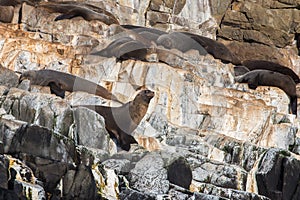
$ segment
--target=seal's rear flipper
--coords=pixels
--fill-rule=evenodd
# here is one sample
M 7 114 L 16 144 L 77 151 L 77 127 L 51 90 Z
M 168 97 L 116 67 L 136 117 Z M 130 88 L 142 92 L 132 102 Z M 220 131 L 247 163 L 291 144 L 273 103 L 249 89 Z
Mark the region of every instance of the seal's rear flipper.
M 51 94 L 54 94 L 62 98 L 66 97 L 65 96 L 65 91 L 63 90 L 53 82 L 51 82 L 49 83 Z

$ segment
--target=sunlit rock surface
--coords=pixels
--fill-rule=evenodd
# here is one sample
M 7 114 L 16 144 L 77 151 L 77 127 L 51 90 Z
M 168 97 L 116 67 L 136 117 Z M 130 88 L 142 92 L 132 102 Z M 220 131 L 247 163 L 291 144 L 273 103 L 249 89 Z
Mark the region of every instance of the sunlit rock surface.
M 53 21 L 60 13 L 51 13 L 43 8 L 30 3 L 12 5 L 0 0 L 0 21 L 6 23 L 0 23 L 0 63 L 4 68 L 0 68 L 0 198 L 9 199 L 20 198 L 43 199 L 162 199 L 166 198 L 195 199 L 300 199 L 299 176 L 300 148 L 299 119 L 288 111 L 289 99 L 282 90 L 272 87 L 259 87 L 255 90 L 249 89 L 247 85 L 234 82 L 233 64 L 224 63 L 210 55 L 203 56 L 193 51 L 183 54 L 183 59 L 174 63 L 148 62 L 133 60 L 118 61 L 114 58 L 106 58 L 90 55 L 92 51 L 104 49 L 114 38 L 113 27 L 98 20 L 87 21 L 80 17 L 57 21 Z M 128 0 L 112 1 L 108 0 L 103 2 L 93 1 L 87 2 L 104 9 L 114 15 L 120 23 L 152 27 L 166 31 L 183 30 L 220 40 L 241 60 L 262 59 L 280 63 L 300 74 L 299 43 L 299 1 L 233 1 L 203 0 L 195 2 L 190 0 L 150 0 L 144 1 Z M 156 92 L 145 116 L 133 134 L 139 145 L 132 145 L 129 153 L 120 149 L 106 131 L 104 118 L 95 112 L 84 108 L 72 108 L 77 105 L 90 104 L 109 106 L 120 106 L 118 102 L 113 102 L 94 95 L 82 92 L 66 93 L 65 100 L 52 94 L 49 87 L 33 86 L 27 81 L 18 84 L 18 74 L 28 70 L 36 70 L 45 68 L 71 73 L 102 85 L 124 103 L 133 100 L 139 88 L 147 88 Z M 2 9 L 10 12 L 6 15 L 2 14 Z M 178 174 L 184 174 L 181 183 Z

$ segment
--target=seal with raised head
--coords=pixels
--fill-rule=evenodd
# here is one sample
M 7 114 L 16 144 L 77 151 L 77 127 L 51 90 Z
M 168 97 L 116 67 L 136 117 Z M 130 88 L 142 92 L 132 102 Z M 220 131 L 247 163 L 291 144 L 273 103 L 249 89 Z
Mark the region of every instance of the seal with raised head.
M 294 81 L 290 76 L 280 73 L 268 70 L 255 70 L 248 72 L 243 75 L 235 77 L 235 81 L 241 83 L 248 83 L 249 88 L 254 90 L 259 86 L 271 86 L 280 88 L 282 90 L 289 96 L 290 102 L 289 108 L 293 114 L 297 115 L 297 102 L 296 85 Z
M 104 117 L 107 130 L 112 138 L 116 138 L 118 143 L 121 148 L 127 151 L 130 149 L 130 144 L 137 143 L 133 136 L 130 135 L 136 128 L 146 113 L 151 99 L 154 97 L 154 92 L 150 90 L 142 90 L 135 96 L 134 100 L 130 101 L 123 105 L 119 107 L 110 107 L 94 105 L 78 105 L 72 107 L 85 107 L 95 111 L 99 114 Z
M 73 92 L 74 91 L 81 91 L 103 97 L 103 98 L 116 101 L 122 104 L 116 97 L 105 88 L 93 82 L 74 75 L 54 70 L 44 69 L 46 70 L 32 70 L 24 72 L 19 78 L 19 82 L 25 79 L 29 79 L 32 85 L 49 86 L 51 91 L 51 93 L 64 98 L 65 94 L 65 91 Z

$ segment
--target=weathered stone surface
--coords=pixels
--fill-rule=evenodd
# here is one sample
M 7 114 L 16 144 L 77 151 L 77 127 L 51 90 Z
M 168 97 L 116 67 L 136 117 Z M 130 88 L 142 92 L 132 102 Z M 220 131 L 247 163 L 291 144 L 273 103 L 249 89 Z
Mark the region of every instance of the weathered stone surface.
M 69 105 L 63 100 L 59 97 L 53 96 L 55 95 L 36 93 L 31 93 L 21 90 L 13 88 L 9 92 L 6 97 L 2 105 L 3 108 L 6 109 L 7 113 L 11 113 L 16 119 L 47 127 L 62 134 L 67 136 L 69 132 L 70 127 L 73 122 L 73 116 L 72 111 Z
M 196 192 L 192 197 L 187 200 L 191 200 L 196 199 L 211 200 L 225 200 L 229 198 L 225 198 L 217 196 L 209 195 L 201 193 Z
M 94 178 L 95 176 L 95 181 L 97 186 L 98 192 L 99 195 L 100 193 L 102 197 L 108 199 L 117 199 L 120 192 L 119 188 L 121 180 L 123 179 L 125 180 L 127 184 L 128 182 L 125 177 L 121 176 L 117 176 L 114 169 L 106 168 L 105 165 L 99 164 L 101 165 L 96 165 L 92 170 Z
M 24 125 L 17 129 L 15 135 L 13 136 L 11 144 L 8 152 L 14 154 L 21 153 L 25 153 L 30 155 L 58 161 L 62 162 L 71 163 L 76 161 L 77 157 L 75 150 L 75 146 L 73 142 L 69 139 L 61 135 L 55 134 L 48 129 L 34 125 Z
M 37 181 L 31 168 L 30 168 L 26 165 L 20 160 L 10 157 L 8 157 L 9 161 L 9 172 L 10 176 L 8 182 L 8 189 L 14 191 L 14 193 L 19 197 L 17 198 L 36 199 L 45 199 L 46 197 L 45 191 L 43 187 L 37 184 Z
M 253 41 L 257 43 L 261 43 L 273 46 L 284 47 L 291 44 L 293 40 L 297 25 L 299 21 L 299 14 L 297 9 L 273 9 L 263 4 L 258 4 L 253 2 L 243 1 L 238 2 L 233 2 L 231 9 L 228 9 L 222 21 L 223 27 L 222 25 L 219 34 L 219 36 L 240 41 Z M 240 27 L 240 29 L 234 28 L 236 27 Z M 269 3 L 270 1 L 266 1 Z
M 141 199 L 150 200 L 154 200 L 156 199 L 155 196 L 151 196 L 150 194 L 146 194 L 138 191 L 126 189 L 124 189 L 120 194 L 120 199 L 128 200 Z
M 115 174 L 126 174 L 133 168 L 132 164 L 129 160 L 125 159 L 108 159 L 101 163 L 107 168 L 112 169 L 117 173 Z
M 99 199 L 99 195 L 98 198 L 97 197 L 96 190 L 96 186 L 95 182 L 91 169 L 83 165 L 79 165 L 77 169 L 75 170 L 68 170 L 63 180 L 63 194 L 66 199 L 95 199 Z
M 18 76 L 12 71 L 0 65 L 0 85 L 10 87 L 15 87 L 17 86 L 19 81 L 18 80 Z
M 104 118 L 100 115 L 94 111 L 90 110 L 86 108 L 79 108 L 81 107 L 74 109 L 74 117 L 76 126 L 75 133 L 76 134 L 75 139 L 78 143 L 78 145 L 83 145 L 87 147 L 89 147 L 101 149 L 107 151 L 109 150 L 109 135 L 105 129 L 105 125 Z
M 135 168 L 132 169 L 129 173 L 129 180 L 133 189 L 136 189 L 142 192 L 146 192 L 156 194 L 163 194 L 167 192 L 169 188 L 169 182 L 167 179 L 167 171 L 164 167 L 164 163 L 162 158 L 156 154 L 155 153 L 151 153 L 142 158 L 141 160 L 136 163 Z
M 209 0 L 210 4 L 211 12 L 212 16 L 216 19 L 218 25 L 219 24 L 220 24 L 227 10 L 231 4 L 232 1 L 228 0 Z
M 227 46 L 232 53 L 240 60 L 242 61 L 247 60 L 263 60 L 270 61 L 281 64 L 285 66 L 292 67 L 290 59 L 286 56 L 282 52 L 279 48 L 271 47 L 263 44 L 251 43 L 244 42 L 232 41 L 233 42 L 228 42 Z
M 0 188 L 7 189 L 8 189 L 8 179 L 9 177 L 8 178 L 9 172 L 8 170 L 9 166 L 9 159 L 3 155 L 0 155 Z
M 271 149 L 266 152 L 259 165 L 256 173 L 256 177 L 258 186 L 258 193 L 268 197 L 271 199 L 295 199 L 299 194 L 299 187 L 298 183 L 300 175 L 299 170 L 300 166 L 300 162 L 291 156 L 290 156 L 288 152 L 281 151 L 280 149 Z
M 195 159 L 195 158 L 193 159 L 189 159 L 192 164 L 191 163 L 191 167 L 193 170 L 193 180 L 195 180 L 204 183 L 210 183 L 214 185 L 226 188 L 231 188 L 235 189 L 244 190 L 246 189 L 246 185 L 245 185 L 247 177 L 247 173 L 242 169 L 238 167 L 234 166 L 226 165 L 221 165 L 217 163 L 211 161 L 211 162 L 203 160 L 202 163 Z
M 200 192 L 204 194 L 212 194 L 219 197 L 227 199 L 231 199 L 238 200 L 240 199 L 251 200 L 255 199 L 260 200 L 271 200 L 271 199 L 264 196 L 259 195 L 252 193 L 251 193 L 244 191 L 231 189 L 219 187 L 212 185 L 203 183 L 193 182 L 195 189 L 198 192 Z M 206 197 L 207 196 L 203 197 L 206 198 Z

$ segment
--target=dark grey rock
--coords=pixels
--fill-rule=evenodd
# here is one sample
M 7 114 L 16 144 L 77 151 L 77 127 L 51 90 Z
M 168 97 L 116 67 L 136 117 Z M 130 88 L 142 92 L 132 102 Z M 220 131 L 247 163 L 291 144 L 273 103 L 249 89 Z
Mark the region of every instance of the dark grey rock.
M 81 164 L 75 169 L 77 170 L 68 170 L 63 180 L 63 198 L 66 199 L 78 199 L 76 200 L 85 199 L 100 199 L 100 198 L 97 194 L 96 185 L 92 172 L 90 168 Z
M 75 150 L 75 146 L 73 142 L 69 139 L 63 136 L 54 133 L 50 130 L 46 128 L 35 125 L 23 125 L 17 129 L 15 134 L 12 139 L 11 145 L 8 152 L 12 154 L 25 153 L 29 155 L 35 156 L 51 160 L 69 163 L 77 162 L 77 154 Z
M 17 86 L 19 82 L 19 78 L 16 74 L 16 73 L 0 65 L 0 85 L 2 85 L 6 86 L 10 88 L 11 87 L 17 87 Z
M 46 128 L 35 125 L 29 125 L 12 120 L 5 120 L 1 119 L 0 128 L 1 130 L 0 135 L 5 146 L 5 152 L 16 156 L 27 164 L 33 171 L 36 177 L 40 179 L 43 183 L 46 192 L 53 192 L 57 186 L 57 185 L 69 167 L 78 162 L 78 157 L 76 152 L 74 143 L 69 139 L 63 136 L 54 133 Z
M 2 118 L 0 121 L 0 140 L 3 145 L 3 149 L 4 153 L 8 153 L 9 150 L 12 142 L 12 140 L 14 137 L 18 128 L 19 128 L 26 123 L 14 120 L 4 119 Z
M 127 174 L 132 168 L 132 164 L 129 160 L 123 159 L 109 159 L 101 163 L 103 165 L 107 168 L 115 170 L 116 174 Z
M 80 145 L 76 146 L 76 147 L 79 154 L 80 162 L 87 166 L 91 166 L 90 167 L 95 164 L 100 163 L 109 158 L 109 153 L 106 151 L 101 149 L 91 148 Z
M 232 189 L 223 187 L 220 187 L 210 184 L 195 182 L 197 185 L 198 190 L 199 188 L 199 193 L 202 193 L 201 196 L 205 195 L 209 195 L 217 197 L 221 197 L 225 199 L 240 200 L 271 200 L 270 198 L 260 195 L 253 193 L 248 192 L 241 190 Z
M 7 189 L 8 189 L 8 173 L 9 163 L 9 159 L 3 155 L 0 155 L 0 188 Z
M 68 136 L 71 127 L 74 122 L 73 117 L 73 112 L 70 106 L 66 102 L 66 101 L 60 98 L 50 94 L 36 93 L 30 93 L 26 91 L 15 88 L 11 88 L 1 106 L 6 110 L 6 112 L 11 114 L 18 120 L 24 121 L 30 123 L 35 124 L 46 127 L 63 135 Z
M 156 199 L 155 196 L 148 194 L 144 193 L 134 190 L 129 189 L 125 189 L 121 191 L 119 195 L 120 199 L 125 200 L 154 200 Z
M 187 200 L 227 200 L 230 198 L 225 198 L 212 195 L 200 193 L 195 192 L 197 193 L 193 193 L 195 194 Z
M 142 192 L 147 192 L 155 194 L 166 194 L 169 188 L 169 182 L 167 179 L 167 171 L 164 167 L 164 162 L 162 158 L 159 153 L 149 153 L 139 161 L 137 162 L 135 166 L 129 173 L 129 181 L 132 188 L 138 190 Z
M 177 159 L 173 162 L 167 167 L 168 173 L 168 179 L 170 182 L 171 183 L 182 187 L 188 189 L 191 183 L 192 179 L 192 171 L 189 165 L 185 159 L 184 158 L 181 158 Z
M 292 199 L 300 199 L 299 189 L 300 167 L 300 161 L 290 156 L 288 152 L 283 151 L 279 149 L 269 149 L 265 154 L 261 160 L 258 169 L 256 173 L 256 177 L 259 194 L 266 196 L 273 200 L 280 199 L 285 199 L 283 200 Z
M 283 172 L 282 189 L 282 195 L 284 200 L 293 199 L 298 199 L 300 198 L 300 194 L 294 191 L 299 191 L 300 189 L 300 182 L 299 184 L 300 176 L 300 161 L 290 157 L 283 159 L 283 166 L 282 166 L 284 170 Z
M 18 195 L 12 190 L 5 189 L 0 187 L 0 199 L 3 200 L 15 200 L 19 199 Z M 26 199 L 25 196 L 24 198 Z
M 194 155 L 190 155 L 190 157 L 186 160 L 188 160 L 192 169 L 193 176 L 193 180 L 198 181 L 204 183 L 209 183 L 218 186 L 226 188 L 239 189 L 245 190 L 246 187 L 247 173 L 244 169 L 240 167 L 235 165 L 231 165 L 211 160 L 210 160 L 205 157 L 198 156 Z
M 282 197 L 281 191 L 282 189 L 282 183 L 279 183 L 282 181 L 280 177 L 283 175 L 281 170 L 283 161 L 284 155 L 280 154 L 279 150 L 273 149 L 271 149 L 266 152 L 264 156 L 260 162 L 260 164 L 256 173 L 256 177 L 259 194 L 263 195 L 275 200 L 277 199 L 281 199 Z
M 76 125 L 75 132 L 76 130 L 77 137 L 77 141 L 79 145 L 83 145 L 87 147 L 89 147 L 101 149 L 108 151 L 110 138 L 108 132 L 106 131 L 105 126 L 104 118 L 96 112 L 86 108 L 80 107 L 81 108 L 76 108 L 74 111 L 74 118 Z
M 170 189 L 168 193 L 168 197 L 173 200 L 173 199 L 176 200 L 184 200 L 188 199 L 191 195 L 190 194 L 186 194 L 180 191 L 174 190 L 175 189 Z
M 29 166 L 31 166 L 36 175 L 39 179 L 43 181 L 43 184 L 45 191 L 50 192 L 52 193 L 56 188 L 60 181 L 63 177 L 65 174 L 67 170 L 69 165 L 65 163 L 55 162 L 47 164 L 44 165 L 36 163 L 28 163 Z M 32 165 L 36 164 L 35 165 L 35 166 Z

